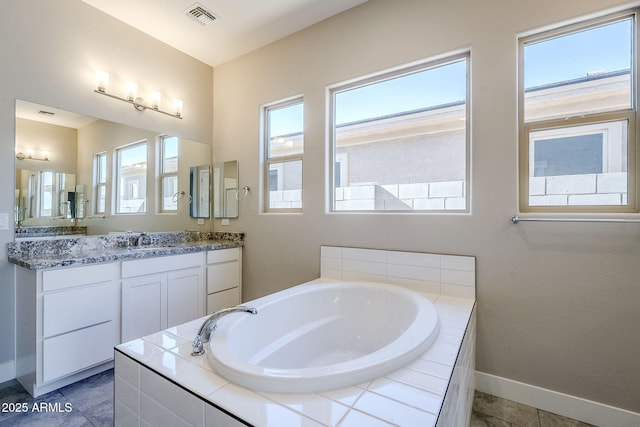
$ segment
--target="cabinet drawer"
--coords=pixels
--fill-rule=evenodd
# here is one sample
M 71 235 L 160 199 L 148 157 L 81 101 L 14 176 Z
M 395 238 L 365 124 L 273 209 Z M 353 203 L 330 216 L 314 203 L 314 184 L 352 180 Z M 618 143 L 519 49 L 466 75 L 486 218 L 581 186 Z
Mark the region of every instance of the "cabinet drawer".
M 241 301 L 240 288 L 234 288 L 212 294 L 207 295 L 207 314 L 211 314 L 218 310 L 229 307 L 237 306 Z
M 207 253 L 207 264 L 232 261 L 240 259 L 240 248 L 230 248 L 228 249 L 224 249 L 209 251 Z
M 207 266 L 207 294 L 209 294 L 231 288 L 238 287 L 240 283 L 239 263 L 236 261 L 226 263 Z
M 87 266 L 68 268 L 64 269 L 48 270 L 43 271 L 43 291 L 45 292 L 68 288 L 78 286 L 115 280 L 118 276 L 118 267 L 116 263 L 109 263 L 107 264 L 98 264 Z
M 118 298 L 116 282 L 109 282 L 103 284 L 81 287 L 71 290 L 46 294 L 43 297 L 43 337 L 48 337 L 115 319 L 118 303 Z
M 201 266 L 203 261 L 203 257 L 202 252 L 198 253 L 175 255 L 136 260 L 122 262 L 122 277 L 124 278 L 170 271 Z
M 112 359 L 113 355 L 113 348 L 116 343 L 116 329 L 113 322 L 105 323 L 43 340 L 43 381 L 45 382 L 56 379 Z

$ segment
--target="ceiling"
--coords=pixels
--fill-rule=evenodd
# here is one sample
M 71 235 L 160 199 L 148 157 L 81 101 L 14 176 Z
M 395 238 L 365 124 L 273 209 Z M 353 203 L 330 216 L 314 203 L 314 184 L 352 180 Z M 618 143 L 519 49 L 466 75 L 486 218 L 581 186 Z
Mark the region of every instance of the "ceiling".
M 15 115 L 19 118 L 61 126 L 78 129 L 91 123 L 96 120 L 95 118 L 75 113 L 70 112 L 53 107 L 33 103 L 21 100 L 16 100 Z
M 82 0 L 86 3 L 209 65 L 215 66 L 257 49 L 272 42 L 367 1 L 363 0 L 203 0 L 196 2 L 192 0 Z M 185 13 L 197 6 L 201 6 L 216 18 L 205 26 L 191 16 L 198 11 L 191 14 Z

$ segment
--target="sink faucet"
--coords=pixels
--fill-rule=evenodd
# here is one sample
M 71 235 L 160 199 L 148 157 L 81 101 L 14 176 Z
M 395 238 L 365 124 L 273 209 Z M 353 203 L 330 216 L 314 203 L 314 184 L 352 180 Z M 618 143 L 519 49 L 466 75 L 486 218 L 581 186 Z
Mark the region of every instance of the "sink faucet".
M 203 343 L 208 342 L 211 334 L 217 327 L 217 323 L 220 318 L 228 314 L 236 312 L 242 312 L 249 313 L 254 315 L 257 314 L 257 309 L 252 307 L 244 306 L 237 306 L 223 309 L 217 311 L 204 321 L 199 330 L 193 342 L 191 356 L 201 356 L 205 351 L 203 347 Z
M 139 247 L 143 246 L 144 238 L 146 237 L 146 233 L 142 232 L 143 233 L 140 233 L 138 237 L 136 242 L 136 246 Z

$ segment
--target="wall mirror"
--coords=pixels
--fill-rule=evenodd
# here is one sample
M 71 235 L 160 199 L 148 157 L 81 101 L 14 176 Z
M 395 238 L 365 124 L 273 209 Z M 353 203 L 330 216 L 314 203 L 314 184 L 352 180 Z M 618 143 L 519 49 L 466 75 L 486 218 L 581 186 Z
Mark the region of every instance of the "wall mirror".
M 175 231 L 200 228 L 202 223 L 190 218 L 189 188 L 190 184 L 190 166 L 211 158 L 211 145 L 166 135 L 160 132 L 137 128 L 22 100 L 16 100 L 15 170 L 16 174 L 15 201 L 15 225 L 23 227 L 36 226 L 86 226 L 88 234 L 107 234 L 111 231 Z M 146 155 L 138 159 L 133 149 L 126 153 L 122 148 L 142 142 L 146 143 Z M 199 208 L 203 217 L 208 218 L 209 203 Z M 201 197 L 209 198 L 209 185 Z M 100 174 L 100 183 L 95 179 Z M 200 177 L 205 179 L 204 170 Z M 105 154 L 100 161 L 99 154 Z M 127 164 L 124 158 L 131 158 Z
M 76 178 L 75 174 L 45 170 L 38 170 L 16 169 L 15 208 L 15 221 L 17 226 L 32 226 L 47 225 L 54 220 L 75 219 L 84 217 L 84 197 L 83 186 L 76 184 Z
M 210 183 L 211 167 L 208 165 L 202 165 L 200 166 L 194 166 L 190 167 L 190 216 L 193 218 L 210 218 Z
M 237 197 L 238 191 L 238 161 L 226 161 L 228 162 L 215 163 L 213 167 L 213 206 L 215 218 L 238 218 L 238 201 Z

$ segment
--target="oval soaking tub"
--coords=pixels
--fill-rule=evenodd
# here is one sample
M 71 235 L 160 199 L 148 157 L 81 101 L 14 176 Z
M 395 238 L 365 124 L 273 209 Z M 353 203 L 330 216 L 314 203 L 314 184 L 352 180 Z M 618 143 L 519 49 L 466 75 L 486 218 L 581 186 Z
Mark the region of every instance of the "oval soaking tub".
M 216 330 L 211 336 L 207 353 L 209 362 L 218 373 L 233 382 L 248 388 L 276 392 L 315 392 L 357 384 L 389 373 L 407 364 L 423 353 L 435 340 L 439 327 L 437 313 L 430 301 L 418 293 L 393 285 L 356 282 L 338 282 L 320 279 L 278 292 L 244 304 L 257 308 L 259 314 L 252 316 L 235 314 L 221 319 Z

